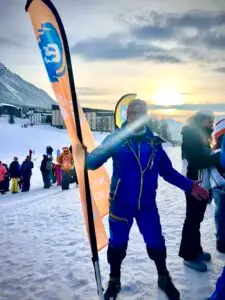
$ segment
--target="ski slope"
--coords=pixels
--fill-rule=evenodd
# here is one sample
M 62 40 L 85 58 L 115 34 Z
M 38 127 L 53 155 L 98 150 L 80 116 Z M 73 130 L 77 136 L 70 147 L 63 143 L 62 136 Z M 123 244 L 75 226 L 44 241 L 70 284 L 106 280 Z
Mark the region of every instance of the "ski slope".
M 49 190 L 43 190 L 41 177 L 39 169 L 41 158 L 47 145 L 51 145 L 55 151 L 63 145 L 69 143 L 68 135 L 65 130 L 60 130 L 46 126 L 40 126 L 24 129 L 18 124 L 9 125 L 0 118 L 1 141 L 0 152 L 0 160 L 9 163 L 14 155 L 18 155 L 20 160 L 25 157 L 30 148 L 35 150 L 34 162 L 35 166 L 31 182 L 31 191 L 25 194 L 9 195 L 0 196 L 0 265 L 0 300 L 92 300 L 97 299 L 96 288 L 90 250 L 84 226 L 81 204 L 79 198 L 79 190 L 72 184 L 70 191 L 61 191 L 56 185 Z M 209 271 L 205 274 L 198 273 L 185 267 L 178 255 L 181 232 L 185 214 L 185 201 L 183 193 L 179 190 L 160 180 L 157 200 L 168 251 L 168 267 L 176 285 L 180 291 L 182 300 L 206 300 L 214 289 L 216 280 L 224 265 L 224 255 L 218 253 L 215 248 L 214 211 L 214 204 L 208 206 L 202 229 L 202 237 L 204 249 L 212 253 L 212 263 L 208 263 Z M 118 299 L 141 300 L 166 300 L 165 296 L 157 287 L 157 276 L 154 264 L 148 259 L 143 240 L 135 223 L 131 231 L 127 256 L 123 263 L 122 274 L 122 289 Z M 108 279 L 108 266 L 106 258 L 106 248 L 99 253 L 101 266 L 103 284 L 105 285 Z M 167 151 L 177 169 L 181 170 L 180 149 L 169 147 Z M 96 139 L 100 141 L 105 135 L 95 134 Z M 111 173 L 111 161 L 107 165 L 108 172 Z M 108 229 L 107 218 L 103 221 Z

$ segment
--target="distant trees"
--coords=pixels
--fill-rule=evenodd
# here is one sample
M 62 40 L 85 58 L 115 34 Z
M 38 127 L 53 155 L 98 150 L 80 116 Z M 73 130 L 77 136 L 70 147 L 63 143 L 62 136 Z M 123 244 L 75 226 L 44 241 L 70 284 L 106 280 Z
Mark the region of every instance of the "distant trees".
M 165 119 L 159 120 L 155 118 L 151 118 L 151 120 L 149 122 L 149 126 L 153 132 L 157 133 L 160 136 L 166 140 L 172 142 L 172 135 L 167 122 Z

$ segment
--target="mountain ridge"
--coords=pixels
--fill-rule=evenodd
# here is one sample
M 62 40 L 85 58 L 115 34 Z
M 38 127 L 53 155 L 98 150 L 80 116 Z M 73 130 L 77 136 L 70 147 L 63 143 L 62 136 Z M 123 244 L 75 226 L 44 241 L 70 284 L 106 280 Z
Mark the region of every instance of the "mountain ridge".
M 39 88 L 33 84 L 25 80 L 17 74 L 10 71 L 4 64 L 0 62 L 0 103 L 4 103 L 13 105 L 21 107 L 47 109 L 51 109 L 51 105 L 56 103 L 45 91 Z

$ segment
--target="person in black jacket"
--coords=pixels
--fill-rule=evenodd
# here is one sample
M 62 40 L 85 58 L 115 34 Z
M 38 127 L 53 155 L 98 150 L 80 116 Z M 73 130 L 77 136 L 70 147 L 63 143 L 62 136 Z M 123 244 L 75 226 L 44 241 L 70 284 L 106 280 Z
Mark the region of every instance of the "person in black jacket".
M 17 156 L 16 158 L 15 156 L 14 159 L 12 163 L 10 164 L 9 171 L 9 177 L 12 179 L 11 188 L 12 193 L 18 193 L 19 188 L 18 181 L 19 183 L 20 173 L 20 167 Z
M 183 128 L 181 133 L 183 137 L 182 146 L 182 158 L 187 164 L 187 173 L 184 175 L 193 180 L 199 180 L 199 175 L 202 170 L 211 166 L 218 165 L 220 161 L 219 154 L 220 153 L 212 154 L 211 145 L 214 119 L 213 113 L 201 111 L 197 113 L 189 120 L 189 124 Z M 204 252 L 201 246 L 200 225 L 203 220 L 205 211 L 207 206 L 207 201 L 197 201 L 193 195 L 186 194 L 186 218 L 184 224 L 179 254 L 184 260 L 184 264 L 189 267 L 198 271 L 204 272 L 207 271 L 207 266 L 203 261 L 211 261 L 211 254 Z
M 28 192 L 30 189 L 30 182 L 32 174 L 32 170 L 34 166 L 32 161 L 31 161 L 29 156 L 27 156 L 25 161 L 23 163 L 21 167 L 21 176 L 23 183 L 22 188 L 22 192 Z
M 42 174 L 44 185 L 44 187 L 45 189 L 50 188 L 51 185 L 50 180 L 50 171 L 47 167 L 48 162 L 48 158 L 47 155 L 43 155 L 43 160 L 42 160 L 40 169 Z

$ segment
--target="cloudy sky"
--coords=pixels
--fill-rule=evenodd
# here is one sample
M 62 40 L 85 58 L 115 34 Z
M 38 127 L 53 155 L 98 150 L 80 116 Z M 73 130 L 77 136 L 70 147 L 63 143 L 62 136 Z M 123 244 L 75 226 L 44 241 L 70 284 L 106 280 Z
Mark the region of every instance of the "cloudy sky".
M 225 0 L 219 0 L 119 0 L 52 0 L 61 15 L 68 38 L 71 52 L 76 85 L 79 99 L 83 106 L 106 108 L 114 108 L 116 102 L 123 94 L 132 92 L 137 93 L 139 98 L 147 100 L 155 113 L 177 118 L 182 120 L 195 111 L 204 108 L 214 110 L 218 116 L 225 115 Z M 29 17 L 24 10 L 26 0 L 0 0 L 0 61 L 27 80 L 42 88 L 54 97 L 34 36 Z M 165 104 L 172 105 L 169 109 Z

